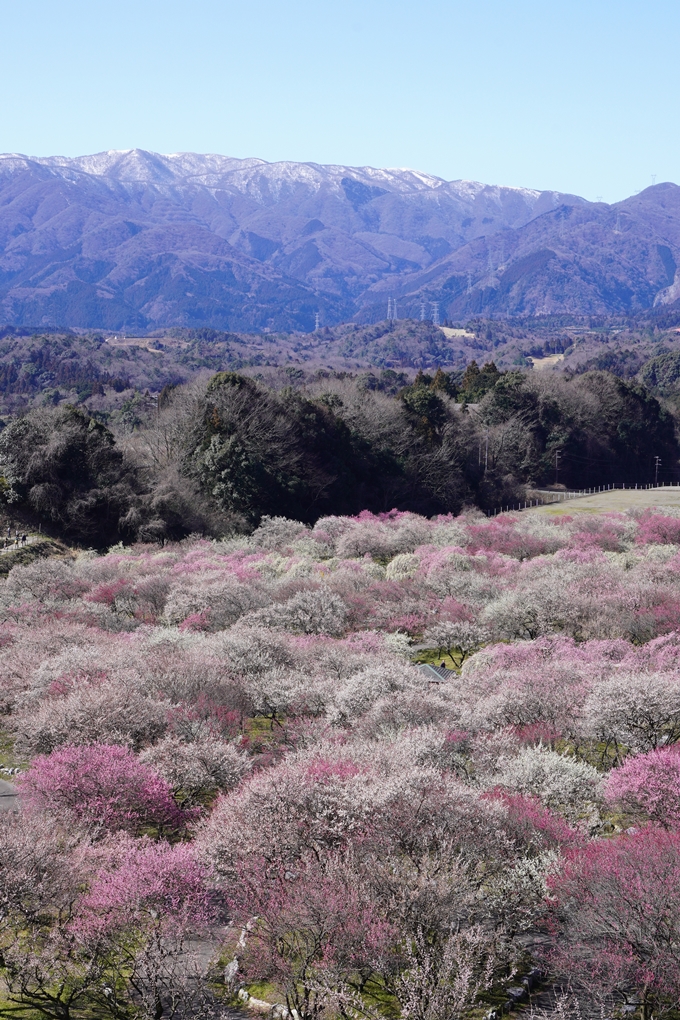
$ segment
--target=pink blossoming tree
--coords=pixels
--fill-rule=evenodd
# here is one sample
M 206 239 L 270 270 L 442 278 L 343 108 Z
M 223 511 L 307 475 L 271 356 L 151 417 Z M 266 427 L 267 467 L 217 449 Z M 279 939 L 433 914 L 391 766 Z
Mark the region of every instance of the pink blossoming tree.
M 28 771 L 19 778 L 19 786 L 23 800 L 31 810 L 48 812 L 64 828 L 73 824 L 84 827 L 94 836 L 121 830 L 135 834 L 151 828 L 165 832 L 179 832 L 185 827 L 189 816 L 182 812 L 173 799 L 167 782 L 126 747 L 95 744 L 90 746 L 64 746 L 47 755 L 37 756 Z

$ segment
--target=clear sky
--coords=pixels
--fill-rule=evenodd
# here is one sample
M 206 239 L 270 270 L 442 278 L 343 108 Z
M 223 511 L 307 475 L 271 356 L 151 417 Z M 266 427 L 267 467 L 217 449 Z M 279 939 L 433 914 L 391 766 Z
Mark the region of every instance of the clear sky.
M 190 151 L 325 163 L 414 167 L 449 179 L 466 178 L 490 183 L 555 189 L 614 202 L 657 181 L 680 181 L 679 87 L 680 5 L 677 0 L 393 0 L 17 0 L 0 0 L 2 42 L 0 70 L 0 150 L 37 155 L 77 155 L 104 150 L 138 147 L 161 152 Z

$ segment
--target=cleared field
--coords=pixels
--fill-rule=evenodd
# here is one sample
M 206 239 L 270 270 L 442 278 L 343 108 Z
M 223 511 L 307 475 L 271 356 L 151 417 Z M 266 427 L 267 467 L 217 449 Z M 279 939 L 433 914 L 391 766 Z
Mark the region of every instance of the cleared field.
M 447 338 L 458 338 L 475 339 L 475 334 L 463 329 L 439 326 L 439 329 L 444 333 Z
M 573 515 L 577 513 L 587 513 L 622 512 L 632 508 L 646 509 L 654 507 L 675 508 L 680 509 L 680 486 L 646 489 L 617 489 L 582 497 L 578 497 L 558 503 L 545 505 L 529 509 L 525 512 L 555 515 Z
M 529 357 L 527 360 L 531 362 L 532 366 L 535 371 L 543 371 L 555 368 L 564 360 L 564 354 L 560 353 L 541 358 Z

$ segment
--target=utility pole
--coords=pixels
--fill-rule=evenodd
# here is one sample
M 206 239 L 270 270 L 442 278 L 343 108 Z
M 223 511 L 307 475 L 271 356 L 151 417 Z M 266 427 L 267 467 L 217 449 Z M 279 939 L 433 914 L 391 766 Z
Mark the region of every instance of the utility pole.
M 485 438 L 485 463 L 484 474 L 486 475 L 488 467 L 488 457 L 489 437 L 489 433 L 487 430 Z
M 561 451 L 556 449 L 555 454 L 555 483 L 557 486 L 559 477 L 559 469 L 561 457 Z
M 661 458 L 657 455 L 655 458 L 655 488 L 658 484 L 658 474 L 659 468 L 661 464 Z

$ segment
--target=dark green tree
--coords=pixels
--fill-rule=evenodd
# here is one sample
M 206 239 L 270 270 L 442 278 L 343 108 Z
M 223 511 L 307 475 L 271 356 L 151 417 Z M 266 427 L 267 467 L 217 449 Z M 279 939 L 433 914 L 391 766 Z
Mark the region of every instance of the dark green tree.
M 72 406 L 54 412 L 44 411 L 12 420 L 0 435 L 0 469 L 8 485 L 3 496 L 9 505 L 25 511 L 50 525 L 61 535 L 82 545 L 104 546 L 130 535 L 122 522 L 136 496 L 137 481 L 133 471 L 126 465 L 111 433 L 105 426 Z

